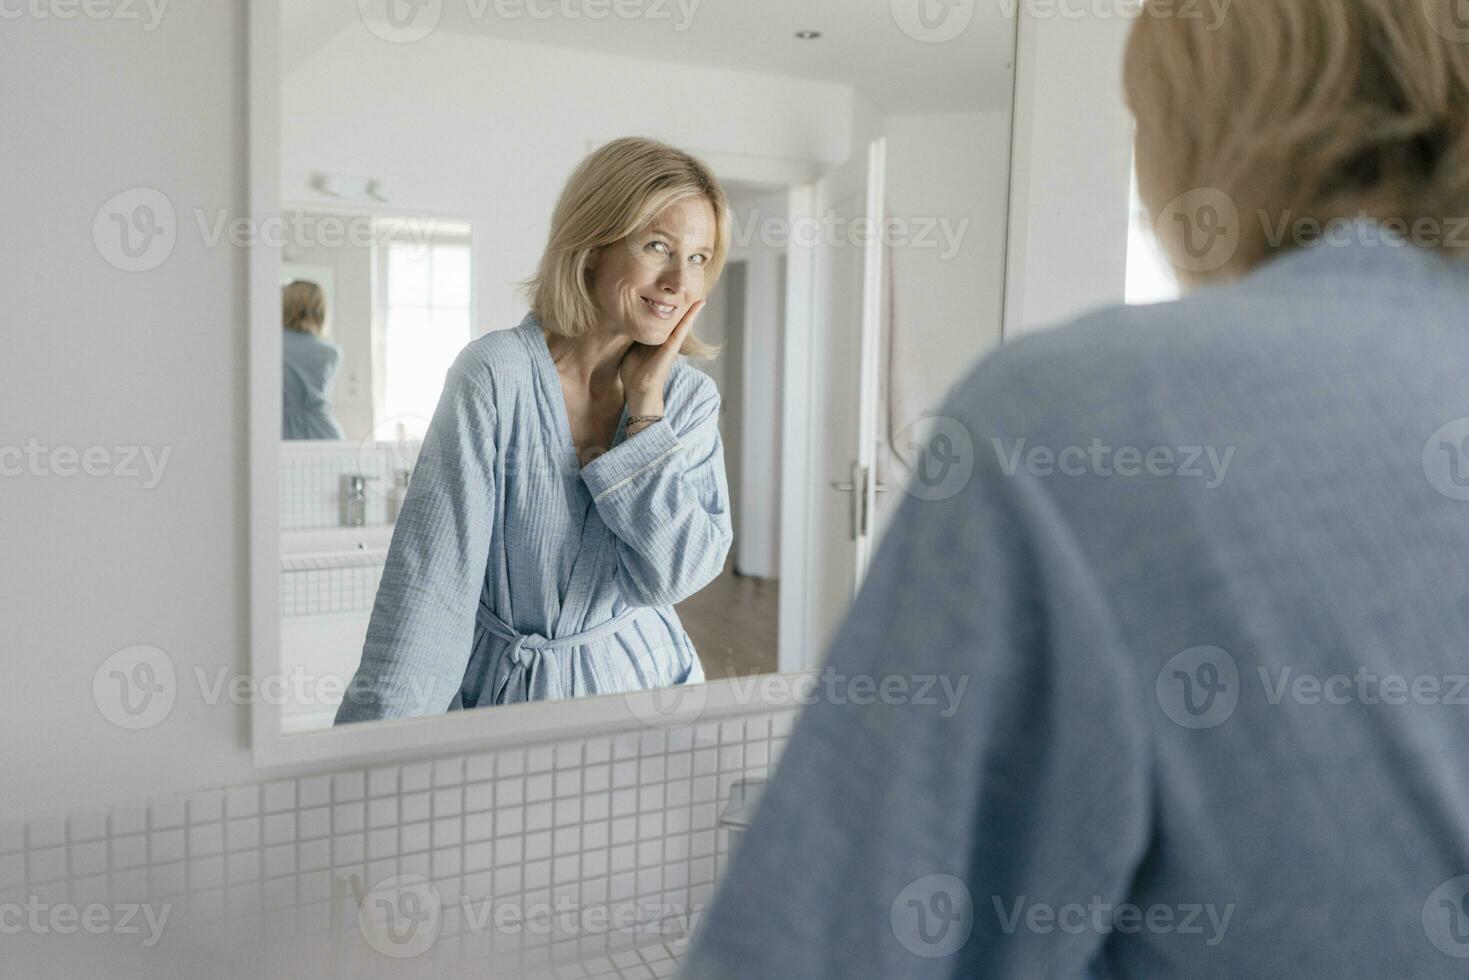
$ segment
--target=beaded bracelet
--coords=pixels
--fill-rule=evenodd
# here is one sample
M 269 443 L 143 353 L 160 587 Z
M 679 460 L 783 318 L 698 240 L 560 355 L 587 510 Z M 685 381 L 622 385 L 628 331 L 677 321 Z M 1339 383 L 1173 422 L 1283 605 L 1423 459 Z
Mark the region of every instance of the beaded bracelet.
M 629 415 L 625 423 L 629 426 L 637 423 L 657 421 L 665 417 L 661 415 Z

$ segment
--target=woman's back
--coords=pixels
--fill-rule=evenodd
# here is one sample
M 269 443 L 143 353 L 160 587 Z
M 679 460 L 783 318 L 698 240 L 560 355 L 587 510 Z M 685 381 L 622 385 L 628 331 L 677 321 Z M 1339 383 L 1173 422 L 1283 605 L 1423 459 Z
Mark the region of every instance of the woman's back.
M 849 619 L 829 649 L 838 676 L 937 678 L 938 706 L 816 703 L 806 712 L 716 905 L 690 975 L 714 975 L 717 961 L 741 976 L 1078 976 L 1099 955 L 1113 977 L 1457 976 L 1469 951 L 1469 697 L 1469 467 L 1462 458 L 1469 435 L 1469 266 L 1381 239 L 1360 223 L 1355 244 L 1289 253 L 1240 282 L 1159 307 L 1106 309 L 1069 328 L 1018 340 L 979 366 L 943 409 L 973 435 L 974 475 L 948 500 L 906 499 Z
M 283 439 L 342 439 L 343 433 L 330 411 L 331 384 L 341 358 L 341 349 L 305 331 L 286 329 L 283 334 Z

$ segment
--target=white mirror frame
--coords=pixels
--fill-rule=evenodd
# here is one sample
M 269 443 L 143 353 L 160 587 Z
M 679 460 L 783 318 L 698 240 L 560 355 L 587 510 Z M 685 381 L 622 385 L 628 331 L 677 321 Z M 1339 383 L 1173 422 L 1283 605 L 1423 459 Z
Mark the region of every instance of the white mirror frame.
M 1120 93 L 1121 60 L 1129 19 L 1038 17 L 1028 4 L 1016 8 L 1002 332 L 1006 340 L 1094 307 L 1124 300 L 1131 156 L 1131 123 Z M 703 720 L 797 707 L 804 681 L 816 682 L 814 665 L 809 669 L 758 678 L 735 678 L 675 688 L 348 726 L 288 736 L 281 734 L 281 708 L 257 697 L 250 708 L 253 755 L 257 767 L 374 759 L 383 761 L 584 736 L 648 726 L 665 730 Z M 281 250 L 259 243 L 248 252 L 249 612 L 252 675 L 269 677 L 281 673 L 279 474 L 281 355 L 278 282 Z M 247 207 L 256 222 L 280 214 L 279 0 L 249 0 L 247 40 L 249 163 Z M 825 651 L 810 650 L 805 553 L 795 535 L 782 535 L 779 639 L 782 651 L 802 651 L 810 664 Z M 809 406 L 802 398 L 785 399 L 783 476 L 813 486 Z M 798 185 L 815 181 L 816 171 L 796 163 L 704 154 L 721 173 Z M 793 248 L 788 257 L 788 322 L 806 322 L 812 273 L 810 252 Z M 788 330 L 784 355 L 788 374 L 804 377 L 811 356 L 805 331 Z M 812 496 L 807 492 L 784 494 L 782 527 L 805 527 Z M 814 212 L 814 191 L 797 187 L 790 194 L 791 219 Z M 1066 276 L 1066 290 L 1053 288 L 1059 275 Z
M 796 707 L 817 673 L 814 668 L 778 674 L 719 680 L 674 688 L 500 707 L 362 724 L 287 735 L 282 732 L 282 706 L 258 695 L 251 702 L 251 738 L 255 765 L 261 768 L 372 759 L 386 761 L 473 748 L 500 747 L 650 727 L 664 730 L 706 720 Z M 280 554 L 279 477 L 281 354 L 278 281 L 282 251 L 256 238 L 248 254 L 249 586 L 251 677 L 283 677 L 279 599 Z M 250 0 L 247 37 L 249 155 L 248 210 L 256 224 L 283 213 L 280 183 L 279 0 Z M 782 650 L 809 653 L 805 595 L 806 557 L 795 535 L 786 535 L 779 550 L 782 579 L 794 586 L 781 589 L 779 630 Z M 816 168 L 792 162 L 704 154 L 713 167 L 740 179 L 807 185 L 818 177 Z M 807 451 L 809 408 L 802 399 L 786 399 L 783 472 L 809 484 L 812 454 Z M 794 298 L 789 310 L 803 315 L 811 274 L 811 252 L 801 255 L 793 248 L 788 260 L 788 295 Z M 786 363 L 794 376 L 804 377 L 810 356 L 805 331 L 787 331 Z M 806 527 L 809 493 L 785 493 L 782 520 L 787 527 Z M 793 215 L 814 209 L 814 194 L 798 188 L 791 192 Z

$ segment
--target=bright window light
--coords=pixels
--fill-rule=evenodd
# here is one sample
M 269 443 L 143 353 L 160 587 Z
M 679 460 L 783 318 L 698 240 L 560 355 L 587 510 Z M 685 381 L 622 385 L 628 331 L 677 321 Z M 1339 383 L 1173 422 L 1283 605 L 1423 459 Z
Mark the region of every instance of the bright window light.
M 1129 232 L 1126 268 L 1125 302 L 1129 304 L 1147 304 L 1170 301 L 1179 298 L 1180 290 L 1169 264 L 1157 245 L 1148 217 L 1140 201 L 1137 186 L 1135 165 L 1132 170 L 1131 183 Z
M 446 374 L 457 355 L 471 339 L 470 246 L 457 241 L 433 241 L 426 245 L 419 242 L 390 242 L 382 247 L 379 267 L 384 278 L 381 294 L 385 299 L 382 311 L 383 396 L 374 421 L 379 438 L 390 432 L 393 438 L 422 438 L 442 392 Z

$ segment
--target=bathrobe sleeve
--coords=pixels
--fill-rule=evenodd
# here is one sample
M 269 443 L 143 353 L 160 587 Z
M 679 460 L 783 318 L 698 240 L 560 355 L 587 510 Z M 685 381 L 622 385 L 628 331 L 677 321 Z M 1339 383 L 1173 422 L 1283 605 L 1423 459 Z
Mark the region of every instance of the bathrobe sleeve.
M 459 361 L 449 370 L 441 397 L 428 427 L 396 525 L 368 628 L 361 662 L 336 715 L 335 724 L 445 713 L 461 686 L 472 647 L 478 605 L 483 585 L 496 506 L 494 429 L 496 410 L 491 396 Z
M 1030 928 L 1026 917 L 1032 905 L 1122 900 L 1148 838 L 1150 783 L 1146 708 L 1117 638 L 1107 602 L 1068 528 L 1037 478 L 1000 473 L 988 437 L 1007 434 L 986 411 L 951 401 L 941 411 L 974 433 L 974 468 L 968 482 L 947 500 L 905 495 L 847 617 L 837 631 L 816 684 L 679 975 L 702 980 L 1029 977 L 1081 978 L 1107 936 L 1093 928 Z M 998 383 L 994 373 L 979 377 L 970 392 Z
M 675 430 L 675 417 L 667 414 L 590 462 L 580 471 L 601 517 L 615 537 L 619 582 L 630 605 L 674 605 L 700 590 L 720 573 L 733 538 L 728 491 L 718 424 L 720 397 L 714 382 L 701 373 L 690 410 L 676 416 L 683 420 Z

